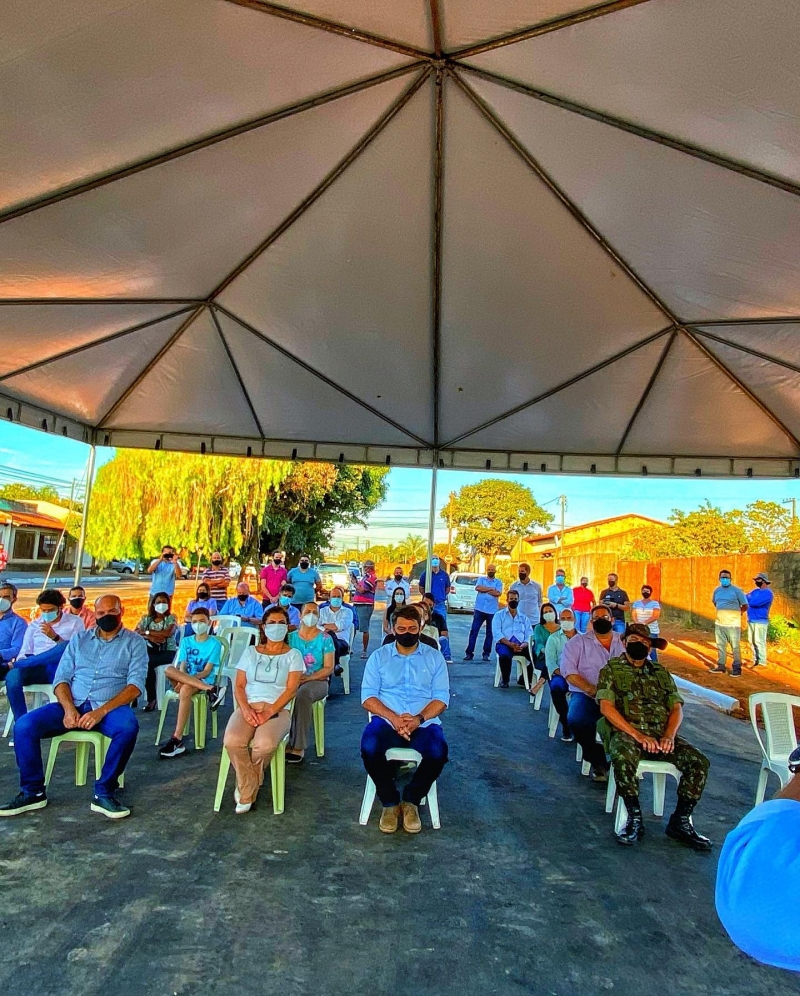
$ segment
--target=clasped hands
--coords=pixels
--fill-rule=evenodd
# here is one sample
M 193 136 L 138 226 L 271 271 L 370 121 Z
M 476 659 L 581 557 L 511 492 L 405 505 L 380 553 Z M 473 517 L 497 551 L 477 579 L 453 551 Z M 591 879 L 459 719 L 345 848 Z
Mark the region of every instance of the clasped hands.
M 271 706 L 263 710 L 256 710 L 249 706 L 241 708 L 242 714 L 247 723 L 255 728 L 263 725 L 277 714 L 277 711 Z
M 664 736 L 659 739 L 648 735 L 639 734 L 636 741 L 642 746 L 645 751 L 649 753 L 673 753 L 675 745 L 674 737 Z
M 408 713 L 404 713 L 393 718 L 392 723 L 397 733 L 405 739 L 410 740 L 410 735 L 422 724 L 418 715 L 413 715 Z
M 105 714 L 99 709 L 95 709 L 81 715 L 74 707 L 70 710 L 65 710 L 63 724 L 66 729 L 74 729 L 91 730 L 103 719 Z

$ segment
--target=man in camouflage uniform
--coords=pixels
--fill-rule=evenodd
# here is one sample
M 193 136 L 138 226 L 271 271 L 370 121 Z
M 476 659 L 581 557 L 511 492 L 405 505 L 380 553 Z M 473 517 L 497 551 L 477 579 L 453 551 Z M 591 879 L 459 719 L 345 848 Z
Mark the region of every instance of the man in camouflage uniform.
M 610 659 L 599 675 L 596 695 L 603 718 L 598 727 L 611 760 L 618 791 L 628 811 L 628 823 L 615 837 L 620 844 L 632 845 L 644 835 L 644 827 L 639 799 L 638 763 L 645 757 L 671 763 L 681 772 L 677 806 L 668 823 L 666 833 L 669 837 L 697 850 L 709 850 L 713 842 L 696 832 L 690 815 L 703 792 L 710 762 L 698 749 L 676 735 L 682 720 L 682 699 L 671 675 L 660 663 L 648 660 L 651 647 L 664 648 L 667 641 L 650 634 L 648 627 L 641 624 L 629 624 L 624 634 L 625 654 Z

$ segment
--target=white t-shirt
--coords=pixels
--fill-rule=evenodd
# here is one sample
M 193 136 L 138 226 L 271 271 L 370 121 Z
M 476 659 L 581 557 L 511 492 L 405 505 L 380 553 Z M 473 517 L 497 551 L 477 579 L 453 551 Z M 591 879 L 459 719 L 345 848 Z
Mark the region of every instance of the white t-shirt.
M 656 600 L 651 598 L 646 602 L 641 599 L 633 602 L 631 616 L 633 622 L 640 623 L 648 626 L 651 634 L 656 635 L 660 634 L 660 629 L 658 620 L 652 620 L 653 609 L 660 609 L 660 603 Z
M 236 666 L 237 670 L 245 671 L 246 677 L 245 693 L 249 703 L 263 702 L 273 703 L 285 692 L 290 672 L 304 672 L 305 668 L 302 656 L 298 650 L 291 649 L 281 654 L 270 655 L 258 653 L 254 646 L 247 646 Z

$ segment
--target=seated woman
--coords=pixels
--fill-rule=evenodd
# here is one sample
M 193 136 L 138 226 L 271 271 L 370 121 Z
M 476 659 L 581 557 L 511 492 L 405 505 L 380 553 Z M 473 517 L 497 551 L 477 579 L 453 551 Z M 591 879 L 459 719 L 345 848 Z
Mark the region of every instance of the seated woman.
M 566 644 L 578 634 L 576 626 L 576 613 L 571 609 L 563 609 L 560 614 L 559 630 L 549 636 L 545 646 L 545 673 L 548 677 L 551 699 L 560 719 L 561 727 L 561 741 L 572 742 L 574 738 L 569 726 L 568 717 L 568 698 L 569 686 L 560 671 L 561 660 Z
M 159 751 L 159 758 L 173 758 L 185 753 L 186 749 L 183 739 L 183 732 L 189 719 L 193 695 L 200 693 L 208 693 L 210 708 L 215 711 L 223 697 L 223 690 L 214 686 L 224 651 L 222 640 L 210 635 L 210 618 L 208 609 L 202 606 L 194 609 L 190 618 L 194 635 L 186 637 L 181 641 L 176 662 L 178 666 L 169 665 L 165 671 L 165 676 L 171 683 L 174 691 L 180 693 L 175 729 L 172 737 Z
M 176 637 L 177 621 L 171 613 L 171 596 L 163 592 L 156 592 L 149 598 L 147 614 L 140 620 L 136 627 L 136 632 L 143 636 L 147 644 L 148 654 L 148 673 L 146 679 L 146 695 L 147 701 L 144 711 L 150 712 L 156 710 L 156 668 L 172 663 L 177 647 Z
M 195 598 L 189 601 L 184 617 L 185 627 L 184 632 L 187 636 L 192 634 L 193 630 L 191 623 L 191 616 L 196 608 L 201 608 L 206 610 L 209 617 L 216 616 L 218 613 L 216 599 L 210 598 L 210 591 L 208 583 L 201 580 L 197 587 Z
M 540 621 L 533 629 L 533 664 L 536 669 L 543 672 L 542 676 L 530 689 L 531 696 L 535 696 L 549 676 L 546 664 L 545 648 L 550 636 L 560 629 L 556 607 L 551 602 L 546 602 L 542 605 Z
M 236 665 L 237 672 L 234 687 L 236 708 L 229 721 L 224 736 L 224 744 L 236 773 L 235 812 L 240 815 L 249 812 L 263 783 L 265 767 L 290 729 L 291 717 L 287 707 L 296 694 L 304 667 L 300 653 L 287 645 L 288 613 L 284 607 L 272 605 L 263 612 L 259 645 L 247 647 Z
M 299 630 L 289 635 L 289 646 L 300 652 L 304 665 L 304 673 L 300 679 L 300 686 L 297 692 L 286 758 L 288 763 L 301 763 L 308 743 L 313 716 L 312 707 L 314 703 L 326 697 L 329 689 L 329 678 L 333 672 L 335 657 L 332 637 L 319 628 L 319 610 L 315 601 L 303 604 Z
M 394 635 L 393 625 L 395 612 L 407 604 L 407 600 L 405 591 L 402 587 L 398 587 L 392 592 L 391 600 L 387 605 L 382 624 L 382 629 L 385 637 L 390 635 Z M 384 639 L 384 643 L 389 642 Z

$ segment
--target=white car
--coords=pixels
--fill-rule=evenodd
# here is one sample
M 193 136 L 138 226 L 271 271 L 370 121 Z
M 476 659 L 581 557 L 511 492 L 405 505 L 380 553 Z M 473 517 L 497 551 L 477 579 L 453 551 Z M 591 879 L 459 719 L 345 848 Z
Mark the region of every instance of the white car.
M 451 585 L 447 600 L 448 610 L 454 612 L 473 612 L 477 595 L 475 588 L 481 575 L 474 573 L 456 572 L 451 577 Z

